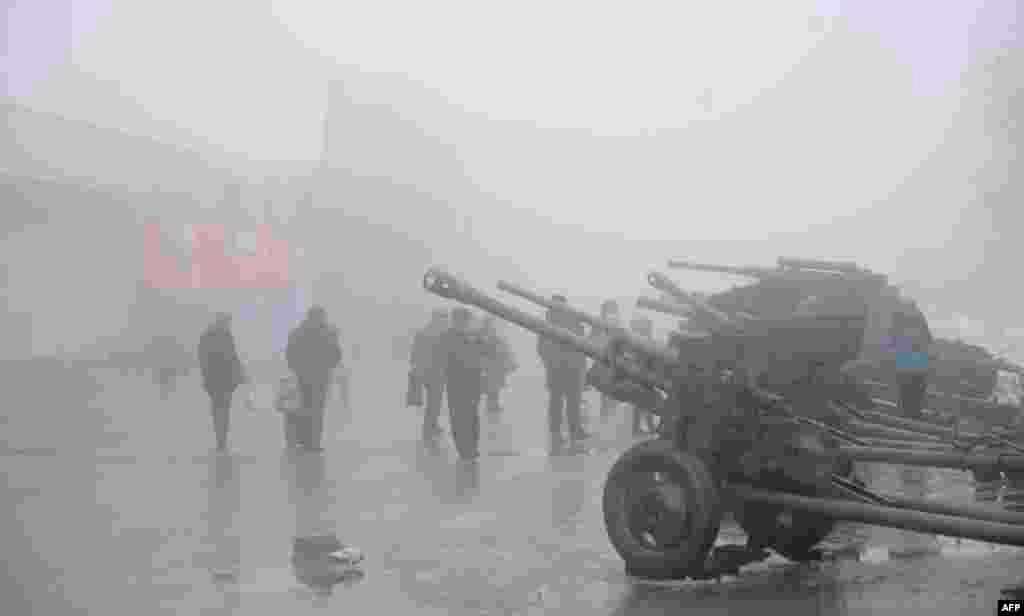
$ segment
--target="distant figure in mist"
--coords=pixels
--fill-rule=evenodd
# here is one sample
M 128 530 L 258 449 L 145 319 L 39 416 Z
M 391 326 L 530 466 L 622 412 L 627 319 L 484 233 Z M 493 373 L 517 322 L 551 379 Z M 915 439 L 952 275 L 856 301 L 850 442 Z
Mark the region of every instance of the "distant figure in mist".
M 305 449 L 311 451 L 322 451 L 321 444 L 327 393 L 333 381 L 334 372 L 343 359 L 338 330 L 327 321 L 326 310 L 321 306 L 313 306 L 309 310 L 304 321 L 291 332 L 286 350 L 287 363 L 298 382 L 302 398 L 303 412 L 289 415 L 290 430 L 286 430 L 286 441 L 289 446 L 301 445 Z
M 238 355 L 233 334 L 230 329 L 231 316 L 225 312 L 217 315 L 214 321 L 202 334 L 198 346 L 198 355 L 203 386 L 211 399 L 211 408 L 217 451 L 226 452 L 229 427 L 232 396 L 237 387 L 245 381 L 242 364 Z
M 582 394 L 587 366 L 587 356 L 539 335 L 537 350 L 545 368 L 547 389 L 549 394 L 548 414 L 549 428 L 552 445 L 557 445 L 563 442 L 562 424 L 564 418 L 568 424 L 569 439 L 574 442 L 586 439 L 588 435 L 582 425 L 581 410 Z M 565 309 L 547 311 L 547 321 L 570 331 L 579 336 L 584 336 L 584 327 Z M 557 295 L 552 298 L 555 303 L 567 304 L 565 296 Z
M 912 419 L 922 419 L 927 397 L 927 388 L 930 352 L 933 339 L 925 317 L 916 304 L 908 300 L 902 300 L 898 310 L 894 312 L 889 341 L 890 347 L 894 353 L 896 378 L 899 392 L 899 406 L 903 416 Z
M 153 359 L 156 363 L 155 378 L 161 392 L 162 399 L 167 399 L 174 388 L 177 379 L 187 374 L 186 366 L 189 362 L 188 358 L 189 354 L 186 348 L 182 346 L 177 338 L 172 336 L 165 336 L 154 340 L 152 347 Z
M 450 425 L 458 456 L 465 461 L 476 460 L 479 456 L 480 425 L 479 406 L 484 390 L 484 360 L 496 358 L 498 352 L 495 342 L 481 331 L 471 328 L 472 314 L 467 308 L 459 307 L 451 311 L 451 326 L 441 337 L 441 347 L 447 392 Z
M 449 317 L 447 311 L 441 308 L 433 310 L 430 322 L 414 336 L 410 360 L 412 374 L 424 389 L 426 396 L 422 430 L 422 438 L 426 440 L 438 436 L 441 432 L 439 420 L 445 389 L 445 377 L 444 360 L 441 344 L 442 336 L 449 327 Z
M 497 323 L 494 316 L 488 316 L 483 319 L 483 329 L 484 335 L 492 339 L 497 348 L 497 357 L 486 359 L 484 364 L 485 384 L 488 413 L 500 413 L 502 409 L 500 398 L 502 392 L 507 386 L 508 376 L 518 368 L 515 358 L 508 343 L 498 330 Z
M 632 414 L 632 432 L 634 436 L 640 436 L 654 432 L 655 419 L 652 409 L 641 408 L 635 405 L 631 404 Z M 638 317 L 630 320 L 630 331 L 644 339 L 653 341 L 653 324 L 652 320 L 646 317 Z
M 601 304 L 600 312 L 600 316 L 603 320 L 608 322 L 617 326 L 621 326 L 621 316 L 619 304 L 613 300 L 607 300 Z M 600 411 L 602 419 L 606 419 L 612 416 L 619 405 L 618 401 L 608 395 L 600 394 Z M 596 343 L 603 346 L 608 344 L 610 332 L 604 329 L 595 327 L 591 329 L 589 337 Z

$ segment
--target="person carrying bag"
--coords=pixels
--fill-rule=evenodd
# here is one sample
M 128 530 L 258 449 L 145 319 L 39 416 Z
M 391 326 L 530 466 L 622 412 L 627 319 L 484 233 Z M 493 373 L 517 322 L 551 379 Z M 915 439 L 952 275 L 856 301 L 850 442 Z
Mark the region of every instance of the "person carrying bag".
M 407 407 L 421 407 L 424 405 L 423 384 L 415 371 L 410 371 L 408 374 L 406 395 L 405 396 L 405 403 Z
M 299 446 L 298 419 L 304 409 L 301 392 L 297 378 L 292 374 L 288 374 L 279 380 L 275 397 L 275 409 L 282 414 L 286 447 L 294 448 Z

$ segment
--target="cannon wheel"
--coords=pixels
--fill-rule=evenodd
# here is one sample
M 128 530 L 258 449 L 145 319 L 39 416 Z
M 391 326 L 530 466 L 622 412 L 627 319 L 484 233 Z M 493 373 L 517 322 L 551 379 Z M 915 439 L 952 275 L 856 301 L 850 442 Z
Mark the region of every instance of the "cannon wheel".
M 625 452 L 613 466 L 606 481 L 603 496 L 603 507 L 606 529 L 613 547 L 625 562 L 627 574 L 650 579 L 681 579 L 701 572 L 709 551 L 717 536 L 721 519 L 720 497 L 716 483 L 707 465 L 694 455 L 680 451 L 668 440 L 657 439 L 637 444 Z

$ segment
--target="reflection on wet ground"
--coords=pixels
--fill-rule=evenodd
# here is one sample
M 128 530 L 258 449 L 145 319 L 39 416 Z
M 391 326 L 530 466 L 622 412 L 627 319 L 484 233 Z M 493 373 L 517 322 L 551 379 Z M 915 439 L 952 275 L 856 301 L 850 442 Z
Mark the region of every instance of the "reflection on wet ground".
M 231 437 L 239 451 L 231 455 L 209 455 L 207 400 L 188 378 L 164 401 L 151 380 L 107 376 L 103 388 L 82 387 L 82 398 L 64 403 L 72 430 L 54 435 L 44 414 L 9 411 L 3 444 L 4 503 L 13 503 L 0 522 L 10 572 L 0 591 L 13 613 L 278 614 L 327 609 L 412 614 L 597 614 L 727 613 L 767 604 L 794 614 L 853 614 L 892 611 L 949 614 L 991 613 L 1000 589 L 1024 576 L 1024 559 L 1018 549 L 890 529 L 842 523 L 824 543 L 828 558 L 819 564 L 793 564 L 776 555 L 717 581 L 653 583 L 627 578 L 605 535 L 600 503 L 604 477 L 618 453 L 631 442 L 628 415 L 604 425 L 594 417 L 588 425 L 598 435 L 585 446 L 546 447 L 541 387 L 509 391 L 503 414 L 485 417 L 481 460 L 471 464 L 456 460 L 448 435 L 431 444 L 418 442 L 420 416 L 412 409 L 381 407 L 371 387 L 354 387 L 351 414 L 329 415 L 325 454 L 282 452 L 280 417 L 268 408 L 236 408 Z M 871 465 L 858 469 L 871 487 L 885 493 L 963 503 L 981 501 L 1016 510 L 1024 509 L 1024 483 L 974 484 L 968 473 Z M 361 576 L 343 562 L 345 544 L 354 544 L 366 554 Z M 743 533 L 732 523 L 724 525 L 719 543 L 743 542 Z M 401 384 L 406 376 L 397 365 L 389 378 Z
M 995 481 L 976 485 L 975 498 L 979 502 L 991 503 L 1010 511 L 1024 511 L 1024 479 L 1016 478 L 1011 478 L 1001 481 Z

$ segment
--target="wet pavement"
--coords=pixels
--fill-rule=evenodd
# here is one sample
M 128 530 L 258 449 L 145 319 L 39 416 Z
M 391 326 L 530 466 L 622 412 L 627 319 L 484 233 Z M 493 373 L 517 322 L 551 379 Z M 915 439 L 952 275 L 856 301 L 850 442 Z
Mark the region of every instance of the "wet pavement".
M 331 405 L 324 454 L 293 454 L 282 450 L 280 417 L 269 408 L 269 389 L 256 388 L 252 409 L 239 395 L 232 418 L 232 454 L 214 455 L 207 403 L 192 375 L 165 396 L 153 381 L 103 368 L 84 376 L 71 369 L 45 380 L 5 376 L 7 391 L 24 391 L 27 383 L 46 383 L 29 394 L 7 398 L 33 402 L 7 406 L 2 421 L 3 518 L 0 529 L 7 567 L 0 590 L 3 614 L 272 614 L 351 610 L 396 614 L 662 614 L 685 610 L 693 614 L 721 614 L 768 608 L 797 615 L 883 613 L 992 614 L 1001 588 L 1024 579 L 1024 553 L 1017 549 L 880 528 L 843 524 L 826 543 L 830 557 L 823 563 L 797 565 L 775 556 L 720 581 L 651 583 L 628 578 L 604 533 L 600 503 L 603 479 L 618 453 L 630 444 L 628 416 L 608 425 L 590 424 L 597 434 L 587 450 L 548 455 L 540 375 L 514 374 L 500 420 L 485 420 L 483 456 L 477 464 L 458 463 L 448 441 L 433 450 L 418 443 L 420 413 L 401 405 L 404 365 L 366 360 L 353 372 L 352 411 Z M 874 488 L 893 493 L 966 502 L 979 498 L 1014 507 L 1015 491 L 1004 486 L 975 487 L 965 473 L 875 466 L 861 468 Z M 294 537 L 332 535 L 364 552 L 363 575 L 326 581 L 309 562 L 294 558 Z M 726 524 L 720 540 L 740 543 L 743 533 Z

